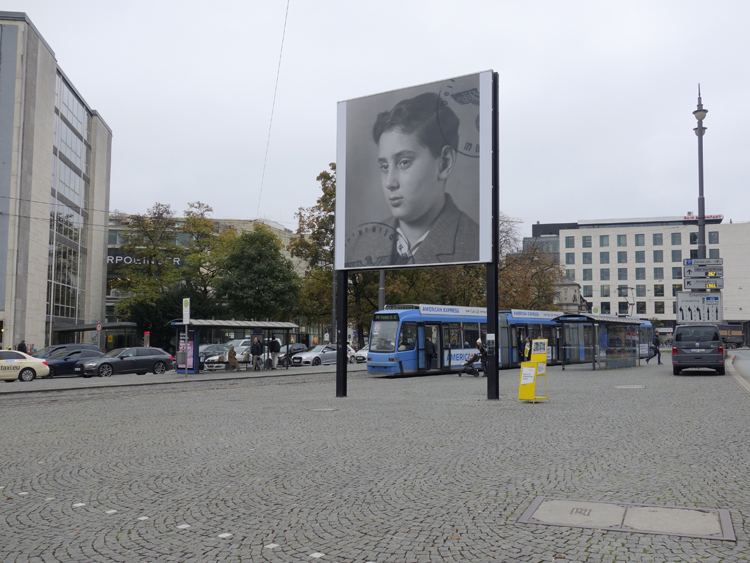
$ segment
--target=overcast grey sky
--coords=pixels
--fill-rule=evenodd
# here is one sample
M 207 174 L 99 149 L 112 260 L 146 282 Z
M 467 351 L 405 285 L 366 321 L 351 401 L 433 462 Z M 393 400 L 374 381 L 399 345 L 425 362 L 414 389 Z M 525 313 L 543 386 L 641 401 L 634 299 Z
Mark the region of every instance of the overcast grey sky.
M 263 191 L 260 187 L 287 0 L 193 1 L 10 0 L 4 10 L 26 12 L 54 51 L 61 67 L 88 102 L 114 130 L 110 208 L 140 214 L 158 200 L 182 213 L 188 201 L 204 200 L 223 218 L 268 218 L 295 230 L 294 214 L 300 206 L 313 205 L 320 192 L 315 177 L 335 160 L 336 102 L 493 68 L 500 76 L 500 163 L 501 211 L 524 221 L 522 232 L 530 235 L 532 222 L 566 222 L 584 219 L 679 215 L 697 210 L 697 137 L 692 133 L 699 81 L 708 115 L 704 154 L 707 214 L 723 214 L 726 221 L 750 221 L 750 32 L 750 1 L 530 1 L 478 0 L 474 2 L 387 0 L 360 2 L 349 0 L 291 0 Z

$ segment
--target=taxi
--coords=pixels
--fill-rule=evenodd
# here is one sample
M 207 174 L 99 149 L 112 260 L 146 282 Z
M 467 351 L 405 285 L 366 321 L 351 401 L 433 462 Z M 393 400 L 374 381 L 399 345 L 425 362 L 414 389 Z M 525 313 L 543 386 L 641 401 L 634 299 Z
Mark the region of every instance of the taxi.
M 31 381 L 37 377 L 46 377 L 49 373 L 49 369 L 46 360 L 34 357 L 18 351 L 6 350 L 0 350 L 0 380 L 11 381 L 18 380 L 27 382 Z

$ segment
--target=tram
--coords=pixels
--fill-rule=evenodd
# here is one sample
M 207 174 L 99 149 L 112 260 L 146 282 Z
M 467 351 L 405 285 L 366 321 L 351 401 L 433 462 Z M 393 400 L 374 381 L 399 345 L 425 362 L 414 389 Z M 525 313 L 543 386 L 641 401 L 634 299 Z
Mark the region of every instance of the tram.
M 367 366 L 368 372 L 375 375 L 383 375 L 452 372 L 460 371 L 470 356 L 477 352 L 476 342 L 479 338 L 487 345 L 486 308 L 421 304 L 417 305 L 395 305 L 374 314 L 371 327 Z M 597 333 L 593 323 L 561 323 L 554 319 L 564 314 L 559 311 L 539 311 L 511 309 L 499 311 L 496 341 L 499 369 L 518 367 L 522 358 L 524 339 L 548 339 L 548 365 L 563 363 L 579 363 L 593 362 Z M 633 318 L 634 324 L 641 324 L 636 336 L 643 345 L 639 349 L 642 357 L 648 354 L 648 344 L 652 339 L 651 322 Z M 428 350 L 436 352 L 431 355 Z

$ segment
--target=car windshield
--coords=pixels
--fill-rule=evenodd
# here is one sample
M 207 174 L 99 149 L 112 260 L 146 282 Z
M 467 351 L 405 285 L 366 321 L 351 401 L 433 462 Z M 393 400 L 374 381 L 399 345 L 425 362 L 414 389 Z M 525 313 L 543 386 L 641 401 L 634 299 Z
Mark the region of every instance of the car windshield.
M 54 351 L 47 356 L 48 359 L 54 359 L 62 357 L 74 350 L 63 348 L 58 350 Z
M 677 342 L 692 341 L 719 341 L 719 334 L 715 327 L 706 326 L 704 327 L 685 327 L 684 329 L 678 328 L 678 329 L 675 339 Z
M 46 357 L 46 353 L 47 354 L 55 347 L 53 346 L 49 346 L 45 347 L 40 350 L 38 350 L 36 354 L 33 355 L 36 357 Z
M 117 356 L 125 350 L 125 348 L 117 348 L 119 349 L 115 349 L 111 350 L 105 354 L 104 355 L 103 357 L 115 357 Z
M 323 351 L 326 346 L 324 345 L 318 345 L 307 352 L 312 353 L 318 353 Z

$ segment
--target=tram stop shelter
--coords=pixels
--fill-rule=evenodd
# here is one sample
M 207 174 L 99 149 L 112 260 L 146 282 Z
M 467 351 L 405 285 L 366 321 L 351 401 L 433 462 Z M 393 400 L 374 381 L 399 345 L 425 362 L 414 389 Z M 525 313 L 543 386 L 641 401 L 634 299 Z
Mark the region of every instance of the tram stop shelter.
M 300 341 L 299 325 L 290 322 L 272 321 L 203 320 L 198 319 L 191 319 L 187 326 L 187 346 L 185 346 L 185 338 L 186 328 L 182 321 L 174 321 L 170 324 L 176 329 L 178 346 L 178 351 L 183 352 L 187 349 L 187 373 L 199 373 L 199 348 L 201 344 L 216 343 L 222 343 L 235 339 L 250 339 L 257 336 L 261 342 L 265 343 L 272 338 L 280 339 L 282 346 Z M 181 370 L 185 369 L 185 364 L 179 354 L 177 369 Z M 265 362 L 270 356 L 267 346 L 264 346 Z
M 559 342 L 563 371 L 567 359 L 568 363 L 574 358 L 590 358 L 593 370 L 600 369 L 612 369 L 638 366 L 640 361 L 639 332 L 641 320 L 634 317 L 622 317 L 615 315 L 608 315 L 584 313 L 558 315 L 555 319 L 563 328 Z M 577 338 L 580 334 L 584 338 Z

